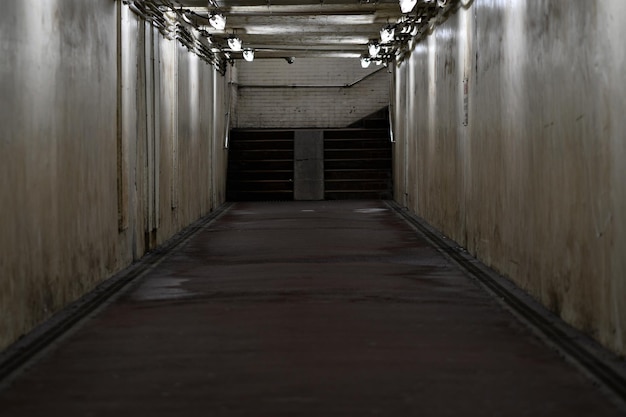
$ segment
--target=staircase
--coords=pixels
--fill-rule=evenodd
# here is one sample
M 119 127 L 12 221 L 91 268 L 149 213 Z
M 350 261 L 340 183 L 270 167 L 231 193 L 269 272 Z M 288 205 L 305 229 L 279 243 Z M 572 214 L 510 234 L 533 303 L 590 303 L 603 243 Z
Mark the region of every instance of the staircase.
M 325 200 L 354 199 L 392 199 L 392 151 L 388 129 L 379 129 L 353 128 L 349 129 L 325 130 L 324 135 L 324 172 Z
M 323 130 L 323 166 L 324 200 L 357 199 L 392 199 L 392 147 L 389 136 L 388 110 L 385 108 L 370 115 L 347 128 Z M 232 129 L 230 136 L 229 160 L 227 179 L 227 200 L 232 201 L 294 200 L 294 146 L 295 130 L 277 129 Z M 316 147 L 317 155 L 321 155 L 322 146 L 321 139 Z M 321 170 L 314 175 L 322 177 Z
M 293 149 L 294 137 L 294 130 L 241 130 L 233 129 L 230 136 L 229 159 L 227 178 L 227 200 L 232 201 L 268 201 L 293 200 L 294 153 Z

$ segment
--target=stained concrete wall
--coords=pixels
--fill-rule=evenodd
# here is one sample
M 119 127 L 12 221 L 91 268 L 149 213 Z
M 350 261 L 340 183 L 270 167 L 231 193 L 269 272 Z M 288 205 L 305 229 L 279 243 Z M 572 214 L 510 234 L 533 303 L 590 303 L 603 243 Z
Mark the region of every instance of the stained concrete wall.
M 238 61 L 236 64 L 238 72 L 237 82 L 237 110 L 233 117 L 233 127 L 246 128 L 338 128 L 345 127 L 389 105 L 389 83 L 390 71 L 386 68 L 374 65 L 366 69 L 361 68 L 360 60 L 355 58 L 321 58 L 296 58 L 292 65 L 281 59 L 259 59 L 252 62 Z
M 460 9 L 413 49 L 411 56 L 395 68 L 395 166 L 396 199 L 525 289 L 574 326 L 583 329 L 617 352 L 626 353 L 626 190 L 623 184 L 626 176 L 626 50 L 622 44 L 626 36 L 626 4 L 621 0 L 575 0 L 564 2 L 545 0 L 475 0 L 469 7 Z
M 223 145 L 228 102 L 225 78 L 174 41 L 166 40 L 118 2 L 89 0 L 5 0 L 0 20 L 0 127 L 0 349 L 64 306 L 92 288 L 224 201 L 226 152 Z

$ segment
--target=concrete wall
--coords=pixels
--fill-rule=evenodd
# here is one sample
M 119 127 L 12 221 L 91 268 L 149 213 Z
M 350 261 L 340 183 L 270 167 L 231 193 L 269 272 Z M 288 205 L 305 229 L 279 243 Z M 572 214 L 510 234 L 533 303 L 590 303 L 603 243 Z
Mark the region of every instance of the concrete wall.
M 227 79 L 173 41 L 166 40 L 118 2 L 89 0 L 5 0 L 0 18 L 0 127 L 0 349 L 67 304 L 95 286 L 224 201 L 225 157 L 223 146 L 225 126 Z
M 238 72 L 237 86 L 238 96 L 237 111 L 233 119 L 233 127 L 246 128 L 339 128 L 344 127 L 388 105 L 389 101 L 389 69 L 375 66 L 365 69 L 361 68 L 360 60 L 355 58 L 296 58 L 294 64 L 288 64 L 284 59 L 257 59 L 252 62 L 238 61 L 236 64 Z M 363 78 L 375 72 L 371 77 Z M 353 87 L 345 87 L 354 83 Z
M 585 330 L 616 352 L 626 353 L 626 159 L 626 51 L 622 43 L 626 36 L 626 3 L 621 0 L 528 1 L 524 0 L 475 0 L 470 8 L 461 8 L 422 42 L 415 46 L 410 57 L 395 69 L 396 199 L 525 289 L 573 325 Z

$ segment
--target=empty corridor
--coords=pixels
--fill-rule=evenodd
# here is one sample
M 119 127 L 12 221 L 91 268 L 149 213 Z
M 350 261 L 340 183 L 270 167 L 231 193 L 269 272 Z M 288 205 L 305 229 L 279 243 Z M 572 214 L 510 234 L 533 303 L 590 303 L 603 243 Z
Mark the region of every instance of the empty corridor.
M 140 277 L 4 384 L 0 397 L 0 413 L 3 417 L 34 416 L 439 416 L 616 416 L 623 411 L 582 373 L 549 347 L 475 280 L 425 239 L 387 204 L 375 201 L 236 203 L 165 254 Z

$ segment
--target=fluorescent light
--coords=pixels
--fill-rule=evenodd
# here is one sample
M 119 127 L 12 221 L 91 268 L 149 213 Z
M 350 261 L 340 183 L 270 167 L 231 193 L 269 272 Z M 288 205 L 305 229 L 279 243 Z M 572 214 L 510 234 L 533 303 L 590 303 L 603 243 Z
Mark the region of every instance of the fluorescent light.
M 234 37 L 229 37 L 227 41 L 229 46 L 231 50 L 237 52 L 242 50 L 242 43 L 241 39 L 233 36 Z
M 402 13 L 410 13 L 413 9 L 415 6 L 417 2 L 417 0 L 400 0 L 399 2 Z
M 224 30 L 226 25 L 226 21 L 225 17 L 221 14 L 215 13 L 210 15 L 209 22 L 211 26 L 218 30 Z
M 246 61 L 250 62 L 254 60 L 254 50 L 250 48 L 247 48 L 243 50 L 243 57 Z

